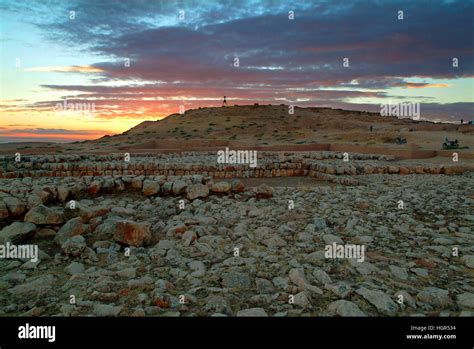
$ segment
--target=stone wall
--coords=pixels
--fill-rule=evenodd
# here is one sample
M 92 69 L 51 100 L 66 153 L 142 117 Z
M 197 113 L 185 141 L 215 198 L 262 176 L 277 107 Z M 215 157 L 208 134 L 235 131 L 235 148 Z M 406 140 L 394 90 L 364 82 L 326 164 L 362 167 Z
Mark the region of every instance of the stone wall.
M 429 164 L 424 163 L 407 165 L 395 162 L 393 157 L 381 155 L 351 153 L 348 162 L 343 161 L 343 153 L 329 152 L 259 152 L 257 166 L 253 168 L 246 164 L 229 165 L 225 164 L 218 164 L 216 153 L 212 152 L 200 152 L 198 153 L 163 154 L 148 154 L 132 155 L 129 162 L 124 160 L 124 154 L 100 155 L 69 155 L 25 156 L 17 163 L 13 157 L 0 157 L 0 178 L 51 177 L 116 176 L 176 176 L 201 175 L 219 179 L 232 178 L 261 178 L 307 176 L 320 178 L 322 173 L 328 178 L 347 175 L 352 176 L 366 174 L 440 174 L 453 175 L 473 170 L 470 166 Z

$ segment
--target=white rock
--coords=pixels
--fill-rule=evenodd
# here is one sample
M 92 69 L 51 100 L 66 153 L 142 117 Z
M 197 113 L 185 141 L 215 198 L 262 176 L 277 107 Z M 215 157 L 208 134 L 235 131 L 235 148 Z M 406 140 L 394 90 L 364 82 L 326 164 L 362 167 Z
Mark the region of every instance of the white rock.
M 313 271 L 313 275 L 321 284 L 325 284 L 332 283 L 332 280 L 328 274 L 323 270 L 319 268 L 315 268 Z
M 160 186 L 158 182 L 150 180 L 145 180 L 143 183 L 143 194 L 146 196 L 150 196 L 158 194 L 160 191 Z
M 427 287 L 417 294 L 417 299 L 422 302 L 427 303 L 433 306 L 438 307 L 444 308 L 449 306 L 453 302 L 449 296 L 449 292 L 446 290 L 434 287 Z
M 60 244 L 64 242 L 67 239 L 73 236 L 80 235 L 84 232 L 82 217 L 75 217 L 65 223 L 58 232 L 55 236 L 55 241 Z
M 93 308 L 93 312 L 95 316 L 108 317 L 120 315 L 119 314 L 122 309 L 122 306 L 115 306 L 107 304 L 95 304 Z
M 239 317 L 268 317 L 268 315 L 267 314 L 263 308 L 251 308 L 249 309 L 241 310 L 237 312 L 236 316 Z
M 209 187 L 205 185 L 201 184 L 194 184 L 187 187 L 186 190 L 187 199 L 189 200 L 193 200 L 200 197 L 207 197 L 209 194 Z
M 70 265 L 65 268 L 65 271 L 72 275 L 82 273 L 85 271 L 85 268 L 83 264 L 81 263 L 76 262 L 72 262 Z
M 457 296 L 457 304 L 462 308 L 470 308 L 474 309 L 474 293 L 467 293 L 467 292 Z
M 301 288 L 305 288 L 304 287 L 307 282 L 305 277 L 304 272 L 302 269 L 298 269 L 294 268 L 289 271 L 289 280 L 296 285 Z
M 407 280 L 408 279 L 408 275 L 407 270 L 406 268 L 398 267 L 399 266 L 390 265 L 389 268 L 393 276 L 394 276 L 399 279 L 403 280 Z
M 298 294 L 294 295 L 293 299 L 294 303 L 292 303 L 303 308 L 307 308 L 311 305 L 309 300 L 305 293 L 303 292 L 299 292 Z
M 378 311 L 379 311 L 385 315 L 394 316 L 397 312 L 399 308 L 396 303 L 392 300 L 390 296 L 379 290 L 370 290 L 363 287 L 357 290 L 356 292 L 363 297 L 370 303 L 376 307 Z
M 354 303 L 349 301 L 343 300 L 339 300 L 329 304 L 328 309 L 330 312 L 340 316 L 344 316 L 353 317 L 351 316 L 359 317 L 363 317 L 368 316 Z
M 26 222 L 14 222 L 0 231 L 0 243 L 4 243 L 8 241 L 15 243 L 25 240 L 29 238 L 33 237 L 36 229 L 36 225 L 32 223 Z

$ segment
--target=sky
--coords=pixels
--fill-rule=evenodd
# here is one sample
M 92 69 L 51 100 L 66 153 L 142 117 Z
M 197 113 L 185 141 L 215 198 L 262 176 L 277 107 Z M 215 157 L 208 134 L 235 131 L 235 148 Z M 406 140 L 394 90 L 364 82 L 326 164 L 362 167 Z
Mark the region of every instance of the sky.
M 421 119 L 450 122 L 474 119 L 474 1 L 421 0 L 413 1 L 346 1 L 224 0 L 164 1 L 126 0 L 11 1 L 0 0 L 0 142 L 23 141 L 52 141 L 63 142 L 90 139 L 123 132 L 145 120 L 157 120 L 180 110 L 208 106 L 221 106 L 224 94 L 229 104 L 284 104 L 306 107 L 327 107 L 380 112 L 381 104 L 420 103 Z

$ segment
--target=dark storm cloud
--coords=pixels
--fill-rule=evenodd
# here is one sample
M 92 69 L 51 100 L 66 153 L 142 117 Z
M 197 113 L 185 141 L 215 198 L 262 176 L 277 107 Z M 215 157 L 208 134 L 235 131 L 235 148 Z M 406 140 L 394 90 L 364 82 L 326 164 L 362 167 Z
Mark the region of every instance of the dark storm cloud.
M 228 7 L 221 7 L 211 13 L 201 2 L 187 3 L 181 6 L 169 3 L 160 6 L 145 2 L 132 5 L 128 1 L 116 6 L 111 3 L 81 2 L 77 10 L 81 20 L 46 25 L 56 33 L 72 42 L 88 44 L 91 51 L 111 57 L 111 61 L 95 65 L 105 70 L 104 77 L 108 79 L 121 78 L 173 81 L 215 81 L 221 83 L 263 82 L 278 85 L 305 84 L 327 86 L 336 85 L 356 79 L 386 82 L 386 87 L 391 86 L 390 78 L 415 76 L 437 78 L 452 78 L 474 75 L 473 46 L 473 2 L 461 1 L 455 4 L 422 1 L 412 2 L 369 2 L 365 1 L 342 6 L 337 2 L 331 4 L 333 11 L 324 10 L 326 4 L 318 2 L 311 5 L 311 9 L 299 10 L 294 6 L 282 4 L 269 12 L 256 5 L 254 16 L 230 19 L 227 13 L 239 8 L 239 2 L 229 3 Z M 160 20 L 139 22 L 138 18 L 152 17 L 161 7 L 166 15 L 188 7 L 186 20 L 177 23 L 181 26 L 160 26 Z M 287 9 L 295 8 L 295 21 L 288 20 Z M 460 60 L 459 68 L 452 68 L 451 61 L 454 56 Z M 350 59 L 350 68 L 341 67 L 344 56 Z M 126 69 L 121 61 L 125 58 L 131 58 L 131 66 Z M 400 22 L 397 18 L 397 10 L 403 10 L 405 19 Z M 240 58 L 240 69 L 232 66 L 234 57 Z M 281 70 L 265 70 L 258 67 L 281 67 Z M 216 23 L 219 17 L 223 23 Z
M 38 3 L 36 7 L 18 3 L 4 5 L 8 10 L 28 13 L 49 39 L 102 56 L 102 60 L 92 65 L 103 71 L 92 75 L 95 86 L 62 86 L 47 84 L 46 88 L 86 93 L 100 104 L 118 99 L 137 100 L 142 97 L 161 97 L 186 96 L 204 100 L 230 94 L 237 100 L 256 101 L 261 100 L 294 101 L 305 99 L 307 104 L 325 100 L 342 104 L 355 97 L 390 97 L 390 93 L 370 90 L 381 90 L 396 87 L 429 87 L 428 83 L 410 81 L 412 77 L 451 79 L 474 76 L 474 40 L 473 1 L 300 1 L 102 1 L 83 1 Z M 107 87 L 100 84 L 115 81 L 151 82 L 137 87 Z M 76 20 L 70 20 L 67 15 L 69 10 L 76 10 Z M 178 20 L 179 10 L 185 10 L 185 20 Z M 288 10 L 294 10 L 295 20 L 288 20 Z M 472 113 L 472 104 L 466 103 L 464 112 Z M 459 67 L 454 68 L 451 61 L 455 57 L 459 59 Z M 404 11 L 404 20 L 397 20 L 398 10 Z M 349 67 L 343 67 L 343 58 L 349 58 Z M 239 58 L 240 67 L 233 67 L 235 57 Z M 124 59 L 130 59 L 130 67 L 124 66 Z M 35 18 L 35 7 L 40 15 Z

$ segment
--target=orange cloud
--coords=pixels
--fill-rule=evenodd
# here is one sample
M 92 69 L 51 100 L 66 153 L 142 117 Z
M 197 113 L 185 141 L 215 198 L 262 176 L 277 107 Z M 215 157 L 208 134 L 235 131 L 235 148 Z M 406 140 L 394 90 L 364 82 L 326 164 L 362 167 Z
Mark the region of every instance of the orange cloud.
M 109 132 L 103 132 L 105 133 L 93 134 L 66 135 L 56 134 L 46 134 L 24 133 L 12 133 L 8 134 L 9 137 L 16 138 L 21 138 L 40 139 L 47 138 L 53 140 L 68 140 L 72 141 L 79 140 L 91 140 L 96 139 L 105 135 Z M 1 133 L 0 137 L 4 137 Z
M 410 89 L 417 88 L 445 88 L 450 86 L 448 84 L 440 83 L 429 84 L 419 83 L 409 83 L 411 82 L 407 83 L 406 87 Z
M 103 70 L 99 68 L 87 65 L 83 65 L 85 66 L 50 66 L 40 67 L 26 68 L 25 71 L 40 72 L 75 72 L 96 73 L 103 72 Z

